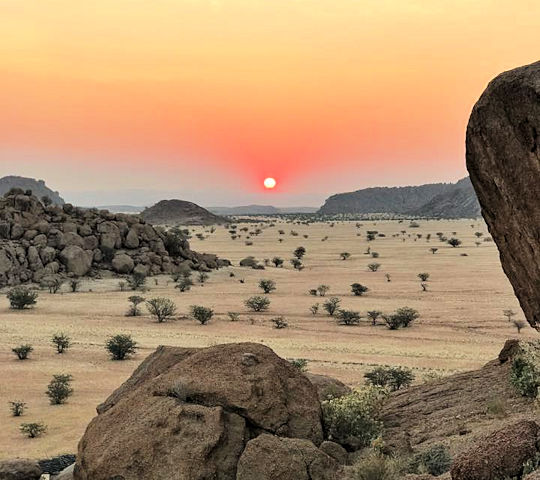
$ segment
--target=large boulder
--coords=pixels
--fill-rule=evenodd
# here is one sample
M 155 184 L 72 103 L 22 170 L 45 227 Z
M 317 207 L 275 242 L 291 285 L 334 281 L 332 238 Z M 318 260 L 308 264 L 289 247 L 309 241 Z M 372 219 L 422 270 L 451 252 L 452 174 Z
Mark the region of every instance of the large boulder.
M 112 265 L 114 270 L 118 273 L 123 274 L 128 274 L 132 272 L 134 268 L 134 263 L 133 259 L 124 253 L 119 253 L 114 256 L 112 261 Z
M 37 462 L 31 460 L 21 459 L 16 459 L 12 460 L 8 460 L 0 461 L 0 480 L 39 480 L 41 476 L 42 472 Z
M 492 80 L 474 107 L 468 123 L 466 145 L 467 167 L 482 208 L 482 213 L 488 225 L 489 230 L 499 249 L 503 268 L 511 283 L 527 319 L 532 327 L 540 330 L 540 121 L 540 61 L 503 73 Z
M 250 343 L 220 345 L 201 349 L 188 349 L 176 347 L 161 347 L 143 362 L 133 375 L 98 408 L 98 416 L 93 419 L 79 445 L 75 475 L 76 480 L 108 480 L 116 476 L 125 480 L 165 478 L 171 480 L 236 479 L 236 466 L 247 442 L 263 433 L 284 437 L 296 437 L 318 445 L 323 440 L 320 405 L 315 388 L 301 372 L 266 346 Z
M 84 276 L 89 272 L 92 262 L 92 257 L 84 250 L 80 247 L 71 245 L 66 247 L 60 252 L 59 257 L 60 261 L 65 265 L 67 272 L 72 273 L 77 276 Z
M 309 440 L 300 439 L 282 438 L 267 434 L 263 434 L 248 442 L 239 460 L 236 480 L 338 480 L 339 466 L 334 459 L 319 449 Z
M 505 427 L 489 435 L 461 454 L 456 458 L 451 469 L 452 480 L 497 480 L 505 478 L 518 478 L 522 473 L 524 464 L 529 460 L 536 458 L 539 453 L 537 444 L 539 437 L 540 428 L 535 422 L 524 420 Z
M 351 393 L 352 389 L 339 380 L 329 376 L 317 374 L 306 373 L 307 377 L 316 388 L 321 402 L 328 399 L 340 397 L 345 395 Z

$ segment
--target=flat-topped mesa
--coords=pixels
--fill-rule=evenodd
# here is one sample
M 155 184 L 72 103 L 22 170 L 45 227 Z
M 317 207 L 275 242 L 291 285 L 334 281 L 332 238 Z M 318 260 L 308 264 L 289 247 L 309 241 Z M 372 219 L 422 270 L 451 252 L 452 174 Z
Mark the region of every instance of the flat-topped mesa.
M 490 232 L 499 249 L 502 266 L 512 285 L 529 324 L 534 328 L 540 329 L 540 61 L 503 73 L 492 80 L 474 107 L 468 124 L 466 144 L 467 167 Z
M 147 224 L 138 216 L 123 214 L 114 214 L 104 210 L 75 208 L 72 204 L 44 206 L 35 196 L 17 190 L 0 199 L 0 287 L 33 281 L 38 283 L 49 276 L 61 275 L 84 276 L 97 274 L 101 271 L 107 270 L 120 274 L 130 274 L 134 272 L 150 275 L 174 272 L 188 267 L 197 270 L 207 270 L 230 264 L 225 260 L 220 260 L 215 255 L 201 254 L 191 251 L 187 240 L 178 233 L 172 234 Z

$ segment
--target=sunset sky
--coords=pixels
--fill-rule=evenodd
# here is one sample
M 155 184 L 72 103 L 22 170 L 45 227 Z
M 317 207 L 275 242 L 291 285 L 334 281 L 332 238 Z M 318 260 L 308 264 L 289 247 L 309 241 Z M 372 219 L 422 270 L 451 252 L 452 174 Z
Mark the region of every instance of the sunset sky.
M 464 156 L 465 126 L 472 106 L 491 78 L 504 70 L 540 59 L 540 2 L 523 0 L 129 0 L 0 0 L 0 176 L 12 174 L 42 178 L 69 201 L 81 205 L 118 204 L 147 205 L 163 198 L 183 198 L 206 206 L 256 203 L 280 205 L 320 205 L 329 194 L 371 186 L 417 184 L 436 181 L 454 181 L 466 175 Z M 279 182 L 274 190 L 265 192 L 261 182 L 269 175 Z

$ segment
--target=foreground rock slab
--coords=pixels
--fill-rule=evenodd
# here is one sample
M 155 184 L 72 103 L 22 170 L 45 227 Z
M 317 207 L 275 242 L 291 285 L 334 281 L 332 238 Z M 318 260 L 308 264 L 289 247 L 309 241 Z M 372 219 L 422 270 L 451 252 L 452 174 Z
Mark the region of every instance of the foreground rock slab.
M 503 268 L 511 283 L 529 323 L 533 328 L 540 329 L 540 87 L 540 61 L 501 74 L 491 82 L 473 109 L 467 129 L 466 149 L 467 167 L 482 208 L 482 213 L 488 225 L 489 230 L 499 249 Z
M 39 480 L 42 473 L 41 469 L 36 461 L 21 459 L 16 459 L 12 460 L 0 461 L 0 480 Z
M 74 471 L 74 480 L 108 480 L 112 478 L 127 480 L 165 479 L 174 480 L 236 480 L 238 462 L 249 442 L 263 434 L 306 440 L 330 465 L 337 465 L 335 461 L 316 448 L 323 440 L 320 404 L 315 386 L 295 367 L 265 346 L 251 343 L 221 345 L 202 349 L 189 349 L 173 347 L 160 347 L 142 363 L 129 380 L 98 407 L 99 414 L 89 425 L 79 445 L 77 461 Z

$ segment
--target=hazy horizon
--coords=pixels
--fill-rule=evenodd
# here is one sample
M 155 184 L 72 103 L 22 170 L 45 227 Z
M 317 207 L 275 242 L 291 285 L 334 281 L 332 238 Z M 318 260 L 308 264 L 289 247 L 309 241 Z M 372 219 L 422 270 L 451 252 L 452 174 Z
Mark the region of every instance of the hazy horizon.
M 329 195 L 372 186 L 393 186 L 455 181 L 465 176 L 464 145 L 466 124 L 471 108 L 489 81 L 500 72 L 537 60 L 538 2 L 498 2 L 491 0 L 444 2 L 381 0 L 309 0 L 265 2 L 256 0 L 167 0 L 157 3 L 97 0 L 93 2 L 9 0 L 0 4 L 1 62 L 0 173 L 42 178 L 69 201 L 81 205 L 125 204 L 146 205 L 164 198 L 182 198 L 207 206 L 230 206 L 256 203 L 280 206 L 320 206 Z M 264 190 L 262 180 L 269 175 L 278 181 L 273 191 Z

